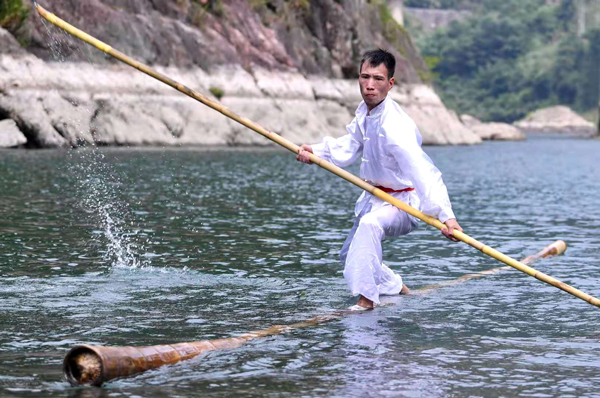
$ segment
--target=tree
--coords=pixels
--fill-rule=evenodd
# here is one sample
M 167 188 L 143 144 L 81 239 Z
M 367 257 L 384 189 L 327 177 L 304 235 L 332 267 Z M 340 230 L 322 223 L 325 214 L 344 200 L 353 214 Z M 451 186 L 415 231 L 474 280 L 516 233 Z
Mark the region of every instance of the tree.
M 588 31 L 584 38 L 587 40 L 587 50 L 584 55 L 582 63 L 581 92 L 579 99 L 579 105 L 581 109 L 590 109 L 598 106 L 600 99 L 600 28 Z
M 583 38 L 578 37 L 573 30 L 576 13 L 575 0 L 564 0 L 557 5 L 550 5 L 544 0 L 480 0 L 474 10 L 473 17 L 460 21 L 455 21 L 443 29 L 421 38 L 417 43 L 425 57 L 437 61 L 433 69 L 436 87 L 445 103 L 459 113 L 470 113 L 484 120 L 494 120 L 511 122 L 540 107 L 563 104 L 585 111 L 597 106 L 600 93 L 600 29 L 592 30 Z

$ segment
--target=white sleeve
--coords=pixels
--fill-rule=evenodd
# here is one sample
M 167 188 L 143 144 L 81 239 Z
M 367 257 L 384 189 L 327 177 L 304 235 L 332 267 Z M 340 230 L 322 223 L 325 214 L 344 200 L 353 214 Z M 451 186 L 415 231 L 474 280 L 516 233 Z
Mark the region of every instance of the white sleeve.
M 391 140 L 389 149 L 399 166 L 401 172 L 412 182 L 421 204 L 421 211 L 430 216 L 437 218 L 443 223 L 449 219 L 455 218 L 451 205 L 445 184 L 442 179 L 442 174 L 427 154 L 422 149 L 417 140 L 419 134 L 416 126 L 414 126 L 415 132 L 409 131 L 402 132 L 402 139 Z
M 362 153 L 363 146 L 356 117 L 346 128 L 349 133 L 336 139 L 329 137 L 325 137 L 321 143 L 317 144 L 311 145 L 314 154 L 319 157 L 334 164 L 339 167 L 345 167 L 351 165 Z

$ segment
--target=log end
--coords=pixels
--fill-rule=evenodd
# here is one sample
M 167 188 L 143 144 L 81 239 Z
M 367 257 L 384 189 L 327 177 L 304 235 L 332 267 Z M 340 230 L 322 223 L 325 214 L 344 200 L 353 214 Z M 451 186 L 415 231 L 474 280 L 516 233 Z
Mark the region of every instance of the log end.
M 88 385 L 99 386 L 103 383 L 102 372 L 102 361 L 99 355 L 90 348 L 85 346 L 76 346 L 67 355 L 63 363 L 63 370 L 66 380 L 72 385 Z
M 567 246 L 565 242 L 561 240 L 558 240 L 552 244 L 549 248 L 550 248 L 549 255 L 559 255 L 563 254 L 566 250 Z

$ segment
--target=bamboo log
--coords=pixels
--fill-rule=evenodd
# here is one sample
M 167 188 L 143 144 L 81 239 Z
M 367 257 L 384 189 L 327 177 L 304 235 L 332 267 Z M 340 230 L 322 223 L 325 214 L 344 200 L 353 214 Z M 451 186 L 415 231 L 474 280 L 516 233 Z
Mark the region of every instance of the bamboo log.
M 254 339 L 281 334 L 293 330 L 314 326 L 338 319 L 346 315 L 361 313 L 355 311 L 341 310 L 331 314 L 317 316 L 304 321 L 289 325 L 276 325 L 263 330 L 253 331 L 237 337 L 175 344 L 137 347 L 128 346 L 124 347 L 112 347 L 85 345 L 74 346 L 67 354 L 63 363 L 63 372 L 68 382 L 73 385 L 87 385 L 100 386 L 109 380 L 131 376 L 162 366 L 176 363 L 210 351 L 236 348 Z M 424 293 L 436 289 L 455 285 L 487 275 L 493 274 L 511 267 L 500 267 L 474 274 L 469 274 L 453 280 L 413 290 L 412 293 Z M 523 261 L 529 264 L 539 259 L 562 254 L 566 249 L 566 244 L 562 241 L 556 241 L 535 255 L 526 257 Z
M 42 17 L 72 35 L 123 62 L 193 98 L 274 142 L 291 151 L 297 153 L 300 147 L 275 133 L 268 130 L 246 118 L 238 116 L 220 103 L 214 101 L 114 49 L 110 46 L 71 25 L 44 9 L 36 3 L 37 10 Z M 459 240 L 479 250 L 483 253 L 535 278 L 558 288 L 595 306 L 600 307 L 600 300 L 571 286 L 515 260 L 469 236 L 465 232 L 454 231 L 453 236 Z M 447 227 L 438 220 L 425 214 L 337 166 L 310 153 L 310 161 L 348 181 L 405 212 L 440 230 Z

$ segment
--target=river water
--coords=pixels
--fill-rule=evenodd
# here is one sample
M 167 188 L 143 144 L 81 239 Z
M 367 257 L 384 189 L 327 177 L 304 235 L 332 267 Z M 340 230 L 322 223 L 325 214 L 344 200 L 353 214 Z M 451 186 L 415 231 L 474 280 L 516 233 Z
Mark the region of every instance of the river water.
M 357 300 L 348 293 L 337 254 L 352 223 L 353 203 L 361 191 L 318 167 L 298 164 L 292 154 L 277 150 L 99 149 L 68 151 L 0 151 L 0 396 L 114 397 L 123 396 L 316 396 L 600 396 L 600 309 L 512 269 L 424 295 L 393 298 L 391 305 L 317 326 L 250 342 L 239 348 L 211 353 L 177 364 L 106 384 L 104 388 L 74 388 L 62 379 L 61 362 L 73 344 L 150 345 L 229 337 L 277 324 L 289 324 L 350 306 Z M 600 141 L 532 137 L 525 143 L 486 143 L 482 146 L 425 148 L 444 174 L 456 214 L 466 233 L 517 259 L 533 253 L 559 238 L 570 246 L 565 255 L 539 261 L 532 266 L 590 294 L 600 297 Z M 413 289 L 502 265 L 465 244 L 448 242 L 434 229 L 423 225 L 410 236 L 384 241 L 384 259 Z

